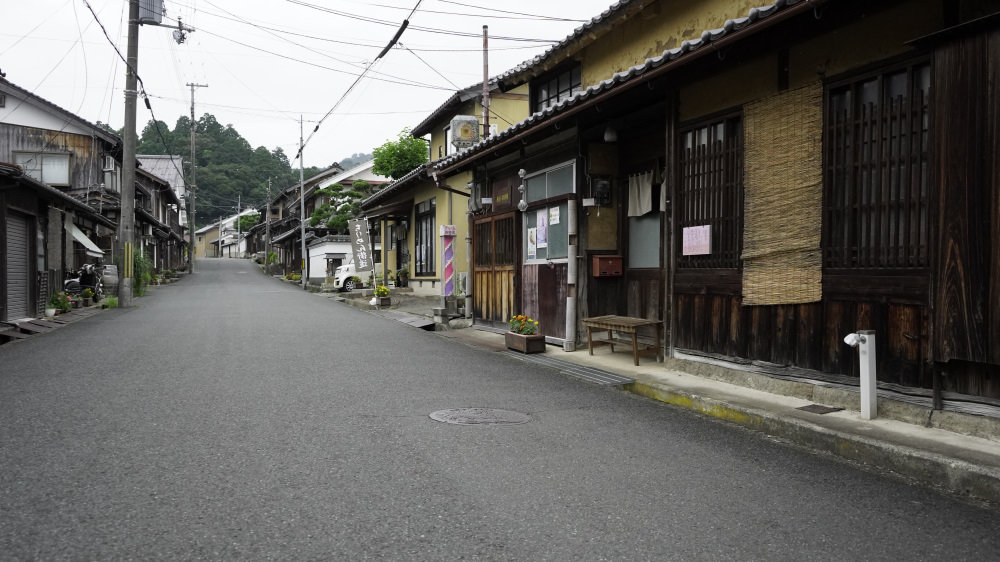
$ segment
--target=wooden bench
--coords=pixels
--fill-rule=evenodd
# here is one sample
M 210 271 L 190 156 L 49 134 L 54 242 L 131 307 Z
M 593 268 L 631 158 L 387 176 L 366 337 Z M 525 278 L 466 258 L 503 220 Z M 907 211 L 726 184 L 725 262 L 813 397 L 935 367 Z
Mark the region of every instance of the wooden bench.
M 587 327 L 588 353 L 593 356 L 593 345 L 609 345 L 614 353 L 614 332 L 631 333 L 631 337 L 634 365 L 639 366 L 639 352 L 637 339 L 637 331 L 641 328 L 649 326 L 656 326 L 656 343 L 655 348 L 658 362 L 663 362 L 663 351 L 661 345 L 663 333 L 663 322 L 659 320 L 650 320 L 639 318 L 612 315 L 584 318 L 581 322 Z M 608 331 L 608 339 L 594 341 L 591 333 L 594 328 Z

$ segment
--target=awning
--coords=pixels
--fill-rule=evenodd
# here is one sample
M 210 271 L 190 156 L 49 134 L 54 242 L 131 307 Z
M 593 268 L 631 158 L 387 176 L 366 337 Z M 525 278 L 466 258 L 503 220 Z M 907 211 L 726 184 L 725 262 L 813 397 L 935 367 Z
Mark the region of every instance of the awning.
M 104 256 L 104 252 L 93 242 L 73 223 L 69 223 L 69 227 L 70 233 L 75 240 L 83 245 L 88 256 L 99 258 Z

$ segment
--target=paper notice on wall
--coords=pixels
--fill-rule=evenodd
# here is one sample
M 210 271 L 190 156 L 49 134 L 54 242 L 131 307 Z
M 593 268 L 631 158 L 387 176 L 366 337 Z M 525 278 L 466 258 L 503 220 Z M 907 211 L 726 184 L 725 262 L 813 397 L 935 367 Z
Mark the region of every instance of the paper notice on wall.
M 547 248 L 547 219 L 548 215 L 546 210 L 544 209 L 537 211 L 536 220 L 537 238 L 536 243 L 538 248 Z
M 682 255 L 707 255 L 711 253 L 711 225 L 705 225 L 703 226 L 687 227 L 683 229 L 683 240 Z
M 560 211 L 559 207 L 553 207 L 549 209 L 549 216 L 548 225 L 558 225 L 560 222 Z
M 537 254 L 537 228 L 529 228 L 527 232 L 527 259 L 535 259 Z

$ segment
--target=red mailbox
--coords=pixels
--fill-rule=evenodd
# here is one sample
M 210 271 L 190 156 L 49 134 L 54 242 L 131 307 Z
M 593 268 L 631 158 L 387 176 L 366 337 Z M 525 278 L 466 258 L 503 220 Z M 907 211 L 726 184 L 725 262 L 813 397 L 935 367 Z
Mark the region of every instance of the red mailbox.
M 592 273 L 593 277 L 619 277 L 623 275 L 622 256 L 618 255 L 594 255 L 592 258 Z

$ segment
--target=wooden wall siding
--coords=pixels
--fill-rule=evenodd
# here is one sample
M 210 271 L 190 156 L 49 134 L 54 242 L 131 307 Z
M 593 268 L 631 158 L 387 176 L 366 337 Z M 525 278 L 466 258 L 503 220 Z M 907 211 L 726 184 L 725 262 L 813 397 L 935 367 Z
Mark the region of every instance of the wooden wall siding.
M 539 333 L 556 338 L 565 338 L 567 283 L 568 266 L 564 262 L 550 265 L 525 265 L 521 267 L 522 277 L 522 313 L 539 321 L 540 325 Z
M 514 270 L 500 271 L 482 271 L 476 270 L 473 275 L 473 297 L 474 315 L 477 320 L 482 320 L 489 324 L 498 325 L 504 324 L 516 313 L 513 300 L 514 290 Z
M 877 331 L 879 370 L 879 380 L 913 386 L 930 388 L 932 381 L 930 368 L 921 369 L 921 363 L 929 361 L 928 338 L 929 317 L 925 306 L 879 302 L 830 301 L 818 303 L 745 307 L 737 295 L 677 294 L 676 342 L 678 348 L 725 357 L 746 359 L 833 373 L 857 376 L 856 350 L 843 343 L 844 335 L 859 330 L 869 329 Z
M 0 124 L 0 155 L 8 155 L 13 164 L 13 152 L 26 152 L 33 151 L 59 153 L 70 152 L 70 181 L 73 188 L 83 188 L 100 184 L 104 179 L 99 167 L 103 141 L 95 141 L 92 137 L 87 136 L 6 124 Z
M 989 184 L 993 186 L 991 205 L 993 216 L 990 229 L 990 238 L 993 242 L 992 253 L 990 264 L 989 309 L 991 313 L 987 321 L 987 341 L 994 342 L 989 351 L 989 362 L 995 365 L 1000 365 L 1000 331 L 1000 108 L 997 103 L 988 105 L 989 141 L 991 159 L 987 160 L 991 177 Z M 989 82 L 992 86 L 987 99 L 995 100 L 1000 99 L 1000 49 L 1000 30 L 995 30 L 989 37 Z M 1000 375 L 995 380 L 995 384 L 1000 384 Z M 994 386 L 993 395 L 1000 395 Z
M 517 313 L 515 266 L 518 259 L 516 225 L 515 214 L 510 213 L 478 220 L 473 224 L 473 310 L 475 319 L 494 326 L 505 325 L 511 316 Z
M 629 271 L 626 285 L 627 293 L 625 316 L 662 320 L 662 300 L 663 288 L 659 270 L 653 271 Z M 644 341 L 652 342 L 656 340 L 656 329 L 652 327 L 644 327 L 637 332 Z M 656 345 L 662 345 L 663 342 L 656 342 Z
M 996 203 L 998 196 L 996 154 L 1000 144 L 990 133 L 998 128 L 1000 87 L 989 79 L 1000 58 L 1000 43 L 997 32 L 991 36 L 984 34 L 957 40 L 939 48 L 935 53 L 933 183 L 938 199 L 938 225 L 935 309 L 935 358 L 939 361 L 962 360 L 978 362 L 998 361 L 999 347 L 996 317 L 1000 312 L 989 304 L 996 301 L 1000 282 L 991 274 L 1000 255 L 1000 242 L 996 226 L 1000 216 Z

